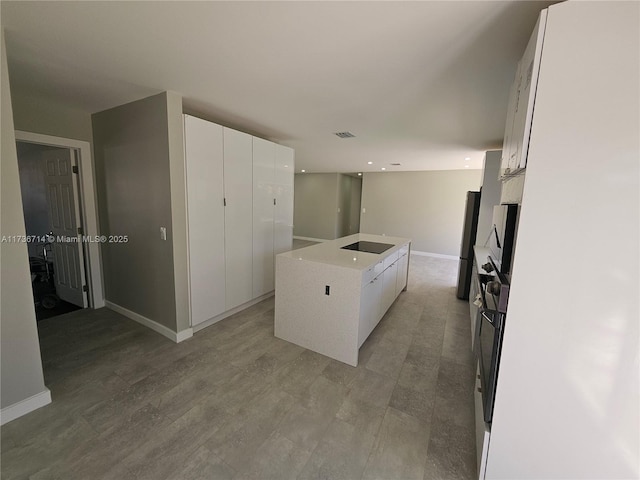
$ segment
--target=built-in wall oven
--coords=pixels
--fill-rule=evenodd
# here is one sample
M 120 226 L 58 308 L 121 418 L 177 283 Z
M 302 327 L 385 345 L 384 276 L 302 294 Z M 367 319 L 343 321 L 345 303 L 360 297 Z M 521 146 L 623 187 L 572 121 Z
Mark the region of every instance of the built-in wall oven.
M 491 424 L 500 362 L 500 355 L 502 344 L 510 285 L 508 276 L 500 272 L 494 259 L 490 255 L 486 257 L 486 262 L 478 269 L 480 273 L 476 276 L 479 312 L 476 324 L 474 343 L 474 349 L 478 362 L 483 406 L 484 420 L 487 424 Z

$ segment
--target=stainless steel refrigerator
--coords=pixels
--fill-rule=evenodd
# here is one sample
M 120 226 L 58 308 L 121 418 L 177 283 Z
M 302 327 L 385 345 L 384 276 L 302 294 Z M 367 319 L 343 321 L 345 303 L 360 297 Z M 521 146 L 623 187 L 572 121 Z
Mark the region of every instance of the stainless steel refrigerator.
M 468 299 L 469 295 L 472 269 L 473 265 L 473 248 L 475 244 L 480 204 L 480 192 L 470 191 L 467 194 L 467 200 L 465 212 L 460 257 L 459 271 L 457 287 L 457 297 L 460 299 Z

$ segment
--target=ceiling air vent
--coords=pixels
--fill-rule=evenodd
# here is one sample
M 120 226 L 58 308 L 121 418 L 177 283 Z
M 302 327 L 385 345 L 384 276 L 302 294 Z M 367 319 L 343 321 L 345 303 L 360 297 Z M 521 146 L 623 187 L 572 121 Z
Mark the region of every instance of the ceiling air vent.
M 346 131 L 344 132 L 336 132 L 335 135 L 341 138 L 352 138 L 356 136 L 353 133 Z
M 401 166 L 401 164 L 399 163 L 392 163 L 389 165 L 396 166 Z

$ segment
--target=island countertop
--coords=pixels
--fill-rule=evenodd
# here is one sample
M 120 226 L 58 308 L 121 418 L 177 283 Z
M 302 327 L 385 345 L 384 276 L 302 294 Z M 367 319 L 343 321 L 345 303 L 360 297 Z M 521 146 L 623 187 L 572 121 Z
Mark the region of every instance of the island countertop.
M 369 269 L 383 258 L 388 256 L 398 250 L 411 241 L 410 239 L 398 237 L 359 233 L 320 243 L 299 249 L 279 254 L 278 256 L 283 257 L 344 267 L 363 271 Z M 341 248 L 359 241 L 392 244 L 392 247 L 380 254 L 356 251 Z
M 357 366 L 359 349 L 401 292 L 407 289 L 409 260 L 411 240 L 405 238 L 368 234 L 356 234 L 276 255 L 276 274 L 274 328 L 275 336 L 352 366 Z M 379 254 L 341 248 L 357 242 L 365 242 L 392 245 Z M 363 245 L 378 251 L 379 245 Z

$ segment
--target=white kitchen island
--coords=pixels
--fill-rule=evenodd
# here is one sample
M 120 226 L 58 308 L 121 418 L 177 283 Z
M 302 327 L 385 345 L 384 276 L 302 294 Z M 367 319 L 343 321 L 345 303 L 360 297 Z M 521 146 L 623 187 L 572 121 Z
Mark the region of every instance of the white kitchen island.
M 275 312 L 275 336 L 353 366 L 358 366 L 358 350 L 400 293 L 407 286 L 410 239 L 366 234 L 356 234 L 277 255 L 276 261 Z M 371 253 L 341 248 L 359 242 L 367 248 L 375 248 L 375 244 L 386 244 L 391 246 L 383 253 Z

